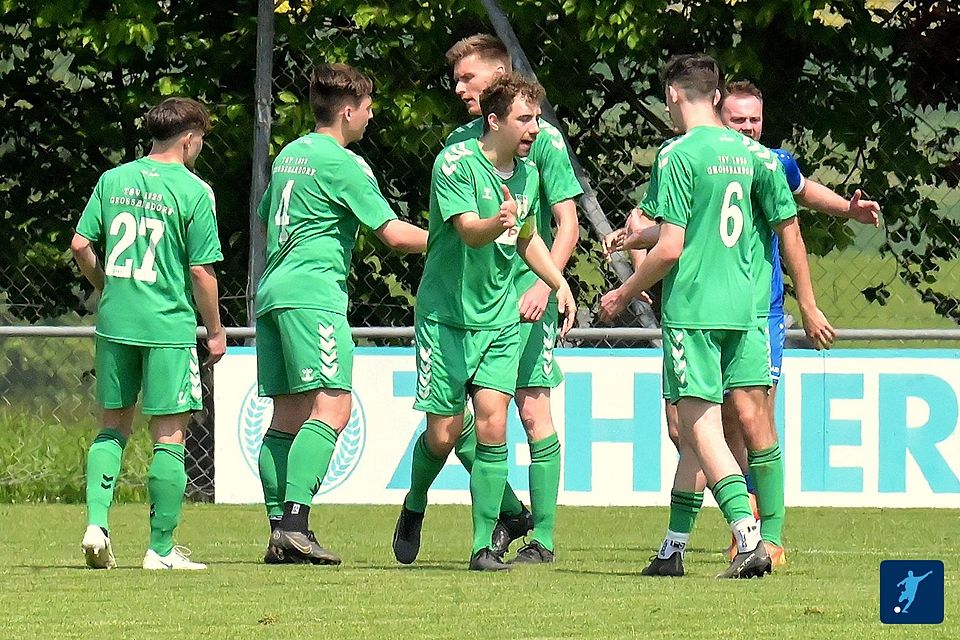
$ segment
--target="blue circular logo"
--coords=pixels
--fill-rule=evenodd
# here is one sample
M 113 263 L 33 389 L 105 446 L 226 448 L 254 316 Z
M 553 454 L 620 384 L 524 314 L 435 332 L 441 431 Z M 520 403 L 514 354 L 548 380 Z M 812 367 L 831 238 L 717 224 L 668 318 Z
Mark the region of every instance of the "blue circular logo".
M 337 446 L 317 495 L 321 495 L 331 491 L 345 482 L 354 471 L 359 463 L 364 448 L 366 437 L 365 415 L 359 397 L 353 392 L 351 415 L 348 424 L 340 434 Z M 238 423 L 238 439 L 244 461 L 252 473 L 259 478 L 258 460 L 263 436 L 270 424 L 273 408 L 272 399 L 258 397 L 256 383 L 247 392 L 242 403 Z

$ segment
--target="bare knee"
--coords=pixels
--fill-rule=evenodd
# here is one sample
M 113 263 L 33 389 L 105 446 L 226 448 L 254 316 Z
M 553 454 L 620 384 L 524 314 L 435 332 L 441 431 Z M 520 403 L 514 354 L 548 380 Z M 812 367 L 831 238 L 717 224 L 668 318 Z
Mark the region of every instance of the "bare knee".
M 114 430 L 122 434 L 126 440 L 130 438 L 132 431 L 132 425 L 136 410 L 135 405 L 120 409 L 104 409 L 102 415 L 102 423 L 105 428 Z
M 517 405 L 519 416 L 529 442 L 536 442 L 554 434 L 555 430 L 550 409 L 550 397 L 549 390 L 540 389 L 534 390 L 525 390 L 518 390 L 515 401 Z
M 427 430 L 425 436 L 427 446 L 434 455 L 445 458 L 456 446 L 463 429 L 463 415 L 455 416 L 443 416 L 427 414 Z
M 308 419 L 321 421 L 339 433 L 344 429 L 350 419 L 352 407 L 352 397 L 349 391 L 334 389 L 319 389 L 308 393 L 312 396 L 312 409 Z
M 506 432 L 506 412 L 476 417 L 476 429 L 478 440 L 487 443 L 505 442 Z

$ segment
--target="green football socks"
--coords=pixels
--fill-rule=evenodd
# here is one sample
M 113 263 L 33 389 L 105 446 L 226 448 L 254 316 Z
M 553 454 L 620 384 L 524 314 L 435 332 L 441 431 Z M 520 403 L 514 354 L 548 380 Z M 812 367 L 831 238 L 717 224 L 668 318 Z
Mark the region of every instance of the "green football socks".
M 673 490 L 671 494 L 670 512 L 668 528 L 671 532 L 689 535 L 692 531 L 698 514 L 704 499 L 704 493 Z
M 497 444 L 476 443 L 476 456 L 470 475 L 470 488 L 472 504 L 473 534 L 473 542 L 472 555 L 485 548 L 490 548 L 494 528 L 498 518 L 508 470 L 507 463 L 507 447 L 505 443 Z
M 289 452 L 295 436 L 289 433 L 269 428 L 264 435 L 258 459 L 259 474 L 263 491 L 265 505 L 268 518 L 272 521 L 277 521 L 282 517 L 285 498 Z
M 753 514 L 750 504 L 745 482 L 741 474 L 727 476 L 719 480 L 712 488 L 713 495 L 720 508 L 727 523 L 731 525 L 736 522 L 748 518 L 753 519 Z
M 150 543 L 149 548 L 161 556 L 168 556 L 173 548 L 173 533 L 179 523 L 187 480 L 184 462 L 185 458 L 185 449 L 183 444 L 154 444 L 153 457 L 148 473 L 148 491 L 151 503 L 150 512 Z
M 554 535 L 560 478 L 561 456 L 561 447 L 557 434 L 555 433 L 538 441 L 530 443 L 531 463 L 529 469 L 530 495 L 534 529 L 531 537 L 552 552 L 554 548 Z
M 338 434 L 333 428 L 319 420 L 307 420 L 290 445 L 287 464 L 287 478 L 284 501 L 309 506 L 316 491 L 318 485 L 326 474 L 336 446 Z
M 760 513 L 761 533 L 762 539 L 782 547 L 782 533 L 785 516 L 784 492 L 785 488 L 785 474 L 782 456 L 779 444 L 765 450 L 748 452 L 748 458 L 751 475 L 756 486 L 758 508 Z
M 467 471 L 472 473 L 472 469 L 476 456 L 477 440 L 475 428 L 475 417 L 467 410 L 464 414 L 464 427 L 455 447 L 455 453 L 463 466 Z M 522 503 L 508 482 L 505 487 L 500 506 L 500 513 L 510 516 L 519 515 L 523 510 Z
M 426 431 L 419 437 L 414 447 L 411 471 L 411 481 L 410 488 L 404 501 L 404 506 L 409 510 L 419 513 L 424 513 L 427 505 L 427 492 L 445 464 L 445 459 L 440 458 L 432 453 L 426 443 Z
M 108 515 L 113 500 L 116 483 L 119 475 L 123 450 L 127 439 L 117 430 L 104 428 L 98 434 L 88 450 L 86 472 L 86 501 L 88 513 L 88 524 L 108 530 Z

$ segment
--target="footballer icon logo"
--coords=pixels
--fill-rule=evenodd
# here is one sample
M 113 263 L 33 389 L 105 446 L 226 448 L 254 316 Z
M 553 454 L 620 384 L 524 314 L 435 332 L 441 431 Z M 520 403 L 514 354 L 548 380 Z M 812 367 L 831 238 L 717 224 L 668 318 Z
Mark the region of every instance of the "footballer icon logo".
M 366 433 L 365 413 L 360 399 L 354 391 L 352 395 L 352 410 L 348 424 L 340 434 L 335 451 L 317 494 L 318 495 L 330 492 L 347 481 L 359 464 L 365 445 Z M 253 475 L 259 477 L 258 462 L 263 436 L 270 424 L 273 408 L 272 399 L 258 396 L 256 383 L 247 392 L 242 402 L 238 423 L 238 437 L 241 453 L 245 463 Z

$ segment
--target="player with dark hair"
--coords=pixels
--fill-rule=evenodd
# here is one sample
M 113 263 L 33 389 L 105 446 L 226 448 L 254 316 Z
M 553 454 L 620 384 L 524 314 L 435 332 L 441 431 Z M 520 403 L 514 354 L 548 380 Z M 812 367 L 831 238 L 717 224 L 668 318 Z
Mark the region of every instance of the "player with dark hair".
M 473 542 L 469 566 L 471 570 L 494 571 L 510 568 L 492 548 L 492 537 L 501 509 L 507 474 L 506 418 L 508 405 L 516 390 L 520 353 L 519 297 L 515 284 L 520 258 L 557 294 L 558 308 L 564 319 L 559 334 L 564 335 L 574 320 L 575 304 L 569 288 L 536 229 L 540 192 L 539 175 L 533 163 L 526 159 L 539 133 L 538 119 L 543 88 L 517 75 L 500 75 L 481 93 L 483 135 L 447 146 L 435 161 L 431 184 L 429 241 L 423 277 L 417 295 L 415 323 L 418 382 L 415 408 L 427 412 L 427 429 L 414 448 L 410 490 L 405 499 L 394 534 L 393 547 L 396 558 L 403 563 L 413 563 L 419 551 L 427 491 L 462 435 L 467 394 L 471 395 L 476 416 L 475 458 L 470 470 L 473 523 Z
M 785 478 L 775 422 L 775 396 L 780 376 L 785 337 L 784 290 L 778 236 L 772 233 L 772 288 L 769 309 L 758 308 L 759 317 L 768 317 L 771 352 L 771 369 L 772 387 L 767 399 L 766 419 L 743 421 L 729 397 L 723 404 L 722 413 L 726 439 L 744 474 L 752 498 L 755 493 L 756 512 L 761 521 L 761 533 L 775 568 L 785 563 L 786 557 L 782 541 Z M 788 184 L 798 203 L 827 214 L 851 219 L 864 224 L 878 225 L 880 208 L 878 202 L 862 199 L 859 188 L 849 200 L 821 184 L 803 176 L 793 155 L 782 149 L 772 149 L 783 167 Z M 763 115 L 762 92 L 750 81 L 739 80 L 727 83 L 720 105 L 720 117 L 724 124 L 758 141 L 762 133 Z M 605 242 L 609 250 L 647 248 L 655 245 L 658 233 L 654 222 L 639 209 L 632 211 L 624 230 L 609 235 Z M 680 504 L 672 505 L 674 511 L 699 511 L 704 481 L 701 476 L 696 480 L 697 491 Z M 676 409 L 668 404 L 666 408 L 668 430 L 673 441 L 678 444 L 678 431 Z M 733 543 L 727 553 L 732 558 L 737 552 Z
M 274 412 L 259 453 L 259 472 L 272 533 L 264 560 L 268 563 L 309 562 L 316 564 L 339 564 L 341 559 L 320 545 L 309 527 L 309 506 L 326 473 L 338 438 L 351 416 L 352 361 L 354 345 L 346 316 L 348 297 L 346 286 L 352 253 L 361 224 L 372 229 L 387 246 L 400 251 L 423 252 L 426 247 L 427 231 L 398 219 L 381 192 L 369 164 L 345 146 L 361 139 L 372 116 L 372 81 L 361 72 L 345 64 L 325 64 L 314 69 L 310 79 L 310 102 L 315 118 L 315 130 L 285 146 L 274 161 L 270 183 L 260 203 L 258 215 L 266 230 L 266 264 L 256 295 L 258 384 L 260 395 L 273 398 Z
M 147 112 L 146 128 L 153 140 L 149 155 L 110 170 L 101 176 L 81 216 L 70 247 L 82 274 L 102 294 L 98 313 L 95 363 L 98 401 L 102 408 L 102 429 L 89 449 L 86 466 L 88 525 L 81 544 L 88 567 L 112 569 L 116 564 L 109 533 L 108 516 L 121 466 L 122 453 L 131 431 L 138 396 L 142 390 L 141 409 L 148 417 L 154 445 L 147 481 L 150 504 L 150 543 L 142 564 L 144 569 L 206 569 L 206 565 L 188 560 L 189 552 L 173 543 L 173 534 L 180 520 L 186 483 L 184 438 L 190 412 L 202 409 L 200 369 L 196 348 L 196 313 L 198 309 L 207 330 L 208 367 L 216 363 L 225 352 L 225 334 L 220 321 L 217 280 L 212 264 L 223 259 L 217 229 L 213 190 L 191 171 L 211 122 L 205 107 L 191 98 L 168 98 Z M 106 258 L 102 268 L 94 247 Z
M 630 280 L 603 297 L 601 315 L 606 320 L 618 315 L 633 298 L 663 277 L 664 393 L 677 408 L 680 425 L 680 459 L 672 503 L 682 494 L 694 494 L 695 471 L 701 469 L 736 539 L 739 552 L 721 578 L 759 577 L 771 570 L 771 563 L 750 505 L 743 476 L 723 437 L 720 407 L 727 390 L 740 408 L 750 406 L 760 411 L 749 419 L 762 419 L 765 395 L 770 385 L 767 325 L 757 317 L 759 291 L 766 293 L 765 307 L 769 307 L 770 227 L 774 227 L 783 240 L 787 263 L 797 288 L 808 336 L 819 346 L 831 343 L 834 331 L 816 306 L 795 206 L 779 164 L 770 150 L 723 126 L 716 112 L 722 81 L 718 65 L 707 55 L 673 57 L 664 69 L 665 100 L 674 123 L 683 134 L 660 147 L 645 209 L 662 222 L 658 241 Z M 644 572 L 648 575 L 683 575 L 682 553 L 689 535 L 678 532 L 674 525 L 675 509 L 671 509 L 671 525 L 661 550 Z
M 561 448 L 551 413 L 551 390 L 562 382 L 563 375 L 552 354 L 557 341 L 558 321 L 557 301 L 546 283 L 521 262 L 515 284 L 519 298 L 521 352 L 515 401 L 530 447 L 529 485 L 532 514 L 526 510 L 508 485 L 504 496 L 500 517 L 494 536 L 494 551 L 503 556 L 512 541 L 532 531 L 529 542 L 519 550 L 513 562 L 526 563 L 554 562 L 555 553 L 554 535 L 560 478 Z M 540 131 L 530 148 L 528 157 L 536 166 L 540 176 L 540 206 L 535 212 L 538 232 L 546 244 L 555 266 L 563 272 L 576 245 L 579 229 L 575 198 L 584 193 L 574 172 L 563 136 L 557 128 L 541 118 L 538 123 Z M 463 101 L 469 113 L 477 118 L 454 131 L 447 139 L 447 145 L 480 137 L 483 133 L 480 94 L 497 77 L 511 72 L 510 55 L 500 40 L 488 34 L 476 34 L 454 44 L 446 55 L 453 69 L 456 93 Z M 463 437 L 455 450 L 468 467 L 474 440 L 472 417 L 468 413 Z

